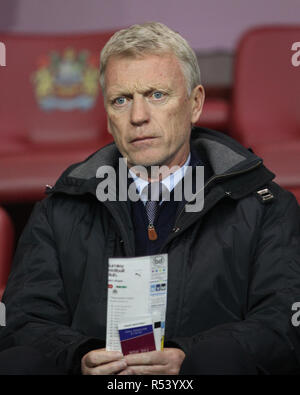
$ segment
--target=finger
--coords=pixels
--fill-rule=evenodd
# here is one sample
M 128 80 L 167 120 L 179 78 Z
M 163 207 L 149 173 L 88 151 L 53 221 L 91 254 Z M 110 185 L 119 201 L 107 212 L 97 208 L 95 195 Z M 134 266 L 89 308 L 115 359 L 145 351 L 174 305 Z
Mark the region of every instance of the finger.
M 133 375 L 135 374 L 133 370 L 134 369 L 128 368 L 127 368 L 123 370 L 119 373 L 117 374 L 120 375 Z
M 129 374 L 139 375 L 163 375 L 168 374 L 166 365 L 138 365 L 134 366 L 129 366 L 131 367 L 127 369 L 131 369 L 132 373 Z
M 119 352 L 113 351 L 107 351 L 104 349 L 98 349 L 100 350 L 95 350 L 91 351 L 83 357 L 84 359 L 84 364 L 91 368 L 99 365 L 122 359 L 123 358 L 123 354 Z
M 87 368 L 83 370 L 83 374 L 88 375 L 105 375 L 116 374 L 127 368 L 127 365 L 125 360 L 124 359 L 122 360 L 116 361 L 97 366 L 98 367 L 91 368 Z
M 164 365 L 168 363 L 168 361 L 165 355 L 162 351 L 153 351 L 149 352 L 133 354 L 129 354 L 125 356 L 125 359 L 128 365 Z

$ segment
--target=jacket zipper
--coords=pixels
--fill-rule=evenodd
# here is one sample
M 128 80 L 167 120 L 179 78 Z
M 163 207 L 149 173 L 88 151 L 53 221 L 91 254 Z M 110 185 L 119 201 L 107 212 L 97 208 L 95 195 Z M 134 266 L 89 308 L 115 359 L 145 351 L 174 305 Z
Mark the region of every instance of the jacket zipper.
M 213 181 L 217 179 L 220 179 L 232 176 L 241 174 L 246 173 L 261 165 L 262 163 L 262 161 L 260 161 L 253 166 L 245 170 L 238 171 L 227 174 L 223 174 L 214 176 L 208 180 L 206 184 L 194 195 L 193 199 L 192 199 L 186 203 L 180 212 L 176 220 L 173 228 L 173 232 L 176 232 L 180 229 L 175 225 L 177 224 L 182 213 L 185 209 L 186 205 L 190 203 L 195 200 L 196 196 L 203 190 Z M 230 195 L 230 193 L 226 191 L 226 195 Z
M 179 231 L 181 229 L 176 226 L 182 214 L 185 209 L 186 205 L 190 203 L 195 200 L 196 196 L 203 190 L 212 182 L 218 179 L 226 178 L 232 176 L 241 174 L 246 173 L 254 169 L 262 164 L 262 162 L 260 159 L 255 165 L 248 168 L 249 169 L 228 173 L 230 174 L 223 174 L 214 176 L 208 180 L 206 184 L 194 195 L 193 199 L 189 200 L 184 206 L 180 212 L 175 222 L 173 229 L 173 233 L 175 233 Z M 50 191 L 48 192 L 52 193 L 55 192 L 55 187 L 51 187 Z M 70 195 L 74 195 L 74 193 L 69 193 L 64 191 L 64 193 L 66 193 Z M 226 192 L 226 195 L 230 195 L 230 192 Z M 160 251 L 161 252 L 165 246 L 165 244 Z

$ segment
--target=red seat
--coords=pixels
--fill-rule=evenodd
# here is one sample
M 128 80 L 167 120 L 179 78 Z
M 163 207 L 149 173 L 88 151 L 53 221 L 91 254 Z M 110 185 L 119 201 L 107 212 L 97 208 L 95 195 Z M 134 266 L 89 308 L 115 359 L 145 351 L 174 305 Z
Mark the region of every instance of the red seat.
M 67 147 L 63 146 L 39 147 L 38 151 L 35 147 L 23 153 L 15 153 L 11 155 L 0 158 L 0 195 L 1 203 L 14 203 L 31 202 L 43 199 L 46 185 L 53 185 L 62 172 L 71 164 L 82 160 L 102 146 L 110 141 L 106 139 L 99 140 L 79 145 L 73 144 L 69 144 Z
M 230 107 L 228 100 L 221 98 L 209 98 L 205 100 L 202 113 L 197 124 L 199 126 L 205 127 L 222 131 L 228 131 L 229 113 Z
M 14 231 L 12 222 L 10 218 L 4 209 L 0 207 L 0 301 L 6 285 L 6 284 L 10 270 L 13 251 L 14 239 Z
M 0 179 L 0 202 L 7 202 L 27 200 L 34 201 L 43 197 L 44 185 L 53 183 L 68 164 L 81 160 L 111 140 L 106 127 L 106 118 L 99 83 L 99 53 L 113 32 L 101 32 L 96 34 L 68 35 L 55 36 L 41 35 L 0 34 L 0 41 L 5 43 L 7 66 L 0 68 Z
M 298 26 L 272 26 L 253 29 L 245 34 L 240 43 L 237 50 L 234 75 L 233 98 L 231 110 L 231 134 L 243 144 L 253 149 L 255 153 L 263 158 L 265 163 L 276 175 L 276 181 L 284 187 L 293 191 L 300 202 L 300 113 L 299 109 L 300 97 L 300 67 L 294 67 L 291 60 L 294 53 L 291 49 L 294 42 L 299 41 L 300 37 L 300 25 Z

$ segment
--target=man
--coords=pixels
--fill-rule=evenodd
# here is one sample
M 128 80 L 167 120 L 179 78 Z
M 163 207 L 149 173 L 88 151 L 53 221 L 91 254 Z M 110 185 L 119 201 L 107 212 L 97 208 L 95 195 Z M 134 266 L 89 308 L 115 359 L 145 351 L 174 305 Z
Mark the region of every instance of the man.
M 218 132 L 192 127 L 199 119 L 204 101 L 204 90 L 200 83 L 200 74 L 195 54 L 181 36 L 160 23 L 147 23 L 119 31 L 108 42 L 101 53 L 100 78 L 108 119 L 108 129 L 116 142 L 99 150 L 85 161 L 67 169 L 42 202 L 38 203 L 22 236 L 4 297 L 7 310 L 7 327 L 0 336 L 4 353 L 16 356 L 22 350 L 23 354 L 37 352 L 47 360 L 51 366 L 69 374 L 177 374 L 181 373 L 218 374 L 296 373 L 300 371 L 299 361 L 300 347 L 299 330 L 291 324 L 292 305 L 300 299 L 300 224 L 299 207 L 291 194 L 272 182 L 274 175 L 264 167 L 261 159 L 230 138 Z M 105 349 L 108 259 L 112 257 L 132 257 L 158 253 L 168 253 L 168 291 L 164 350 L 125 356 Z M 182 179 L 171 167 L 204 166 L 204 208 L 195 212 L 187 212 L 188 201 L 161 201 L 153 223 L 147 218 L 145 201 L 98 201 L 96 191 L 100 181 L 95 175 L 101 166 L 117 167 L 120 156 L 126 159 L 129 172 L 134 173 L 138 193 L 142 195 L 141 185 L 173 178 L 173 186 L 169 188 L 172 195 Z M 152 166 L 165 166 L 163 177 L 157 179 L 151 172 Z M 134 166 L 143 165 L 147 170 L 146 178 L 134 172 Z

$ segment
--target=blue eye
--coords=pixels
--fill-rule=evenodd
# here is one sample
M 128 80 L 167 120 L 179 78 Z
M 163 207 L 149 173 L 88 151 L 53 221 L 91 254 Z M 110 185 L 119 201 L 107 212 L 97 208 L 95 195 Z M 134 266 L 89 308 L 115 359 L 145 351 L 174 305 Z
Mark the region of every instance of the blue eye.
M 126 100 L 126 98 L 124 97 L 119 97 L 115 99 L 114 102 L 114 103 L 118 105 L 122 105 L 125 104 Z
M 153 93 L 153 97 L 156 99 L 161 99 L 163 97 L 163 93 L 158 91 Z

